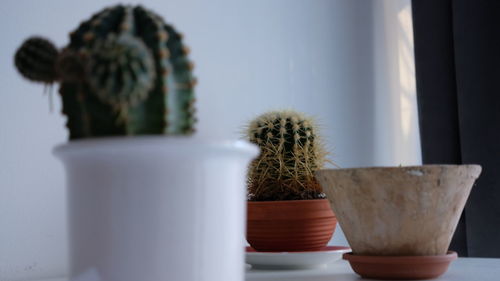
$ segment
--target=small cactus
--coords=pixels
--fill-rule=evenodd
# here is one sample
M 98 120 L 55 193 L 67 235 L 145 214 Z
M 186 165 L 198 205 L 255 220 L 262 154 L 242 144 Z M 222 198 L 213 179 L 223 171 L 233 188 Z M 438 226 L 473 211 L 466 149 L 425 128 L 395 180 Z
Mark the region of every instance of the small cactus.
M 260 201 L 291 200 L 325 198 L 322 190 L 314 175 L 315 171 L 322 168 L 325 162 L 326 150 L 318 135 L 313 120 L 297 112 L 291 111 L 274 111 L 263 114 L 252 121 L 248 127 L 247 134 L 249 141 L 258 145 L 261 150 L 260 156 L 251 163 L 248 174 L 248 188 L 249 200 Z
M 194 131 L 194 87 L 196 81 L 191 72 L 193 65 L 188 58 L 188 49 L 182 42 L 182 36 L 171 26 L 165 23 L 160 16 L 140 6 L 131 6 L 117 5 L 105 9 L 93 15 L 89 20 L 82 22 L 78 28 L 70 33 L 70 43 L 59 52 L 49 41 L 38 38 L 28 39 L 16 53 L 15 64 L 22 75 L 29 79 L 47 83 L 60 82 L 60 93 L 62 100 L 63 112 L 67 117 L 67 126 L 70 132 L 70 139 L 123 135 L 178 134 L 189 134 Z
M 21 74 L 28 79 L 37 82 L 41 82 L 49 84 L 54 82 L 57 78 L 55 67 L 55 64 L 58 57 L 58 49 L 49 41 L 41 37 L 31 37 L 23 43 L 16 53 L 14 59 L 15 65 Z

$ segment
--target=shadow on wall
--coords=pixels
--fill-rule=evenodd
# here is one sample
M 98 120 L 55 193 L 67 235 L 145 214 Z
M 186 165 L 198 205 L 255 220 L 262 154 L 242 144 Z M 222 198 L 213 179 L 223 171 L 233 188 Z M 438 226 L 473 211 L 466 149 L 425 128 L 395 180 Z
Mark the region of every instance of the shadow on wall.
M 374 2 L 374 10 L 379 16 L 375 17 L 374 28 L 374 65 L 376 101 L 375 110 L 375 139 L 374 148 L 376 165 L 421 165 L 421 157 L 418 124 L 418 114 L 416 97 L 415 71 L 413 45 L 413 32 L 411 10 L 411 1 L 399 0 L 397 1 L 380 1 Z

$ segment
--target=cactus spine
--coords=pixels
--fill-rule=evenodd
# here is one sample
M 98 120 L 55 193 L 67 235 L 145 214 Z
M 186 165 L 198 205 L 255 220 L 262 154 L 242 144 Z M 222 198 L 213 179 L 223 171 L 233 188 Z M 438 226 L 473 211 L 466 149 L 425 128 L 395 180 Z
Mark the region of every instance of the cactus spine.
M 248 174 L 248 189 L 249 199 L 257 201 L 290 200 L 323 198 L 322 189 L 314 177 L 314 171 L 322 168 L 325 162 L 326 151 L 318 135 L 313 120 L 297 112 L 291 111 L 274 111 L 263 114 L 252 121 L 247 129 L 247 136 L 250 142 L 257 144 L 261 150 L 260 156 L 251 163 Z
M 128 6 L 118 5 L 103 10 L 93 15 L 89 20 L 82 22 L 76 30 L 70 33 L 70 43 L 58 54 L 53 62 L 56 76 L 52 81 L 58 80 L 61 84 L 59 92 L 62 98 L 63 112 L 68 118 L 67 123 L 70 133 L 70 139 L 120 135 L 177 134 L 188 134 L 192 132 L 195 121 L 194 112 L 194 93 L 195 79 L 192 74 L 192 64 L 187 57 L 188 49 L 182 44 L 182 36 L 171 26 L 165 23 L 160 16 L 140 6 Z M 22 45 L 17 54 L 25 53 L 27 49 Z M 20 73 L 29 78 L 22 69 L 18 66 Z

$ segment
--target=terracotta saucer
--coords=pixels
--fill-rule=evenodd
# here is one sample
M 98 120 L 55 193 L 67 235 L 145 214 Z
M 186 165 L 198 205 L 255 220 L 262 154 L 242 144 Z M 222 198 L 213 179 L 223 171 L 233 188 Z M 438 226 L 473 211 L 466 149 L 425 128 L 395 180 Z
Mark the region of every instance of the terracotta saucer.
M 435 278 L 443 274 L 447 269 L 450 263 L 457 258 L 457 253 L 449 250 L 446 255 L 430 256 L 369 256 L 355 255 L 351 253 L 347 253 L 343 255 L 343 259 L 348 260 L 353 270 L 363 278 L 382 279 L 430 279 Z

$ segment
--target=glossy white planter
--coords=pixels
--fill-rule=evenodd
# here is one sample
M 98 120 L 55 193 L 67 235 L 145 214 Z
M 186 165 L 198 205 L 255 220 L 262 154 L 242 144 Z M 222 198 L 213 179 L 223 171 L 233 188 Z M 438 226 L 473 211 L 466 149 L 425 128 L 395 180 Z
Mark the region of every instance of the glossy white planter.
M 257 148 L 244 142 L 208 142 L 193 138 L 163 137 L 135 137 L 77 141 L 56 147 L 55 153 L 66 165 L 70 233 L 71 281 L 160 281 L 167 280 L 200 281 L 242 281 L 244 276 L 244 252 L 245 208 L 246 204 L 245 179 L 246 169 L 251 159 L 257 155 Z

